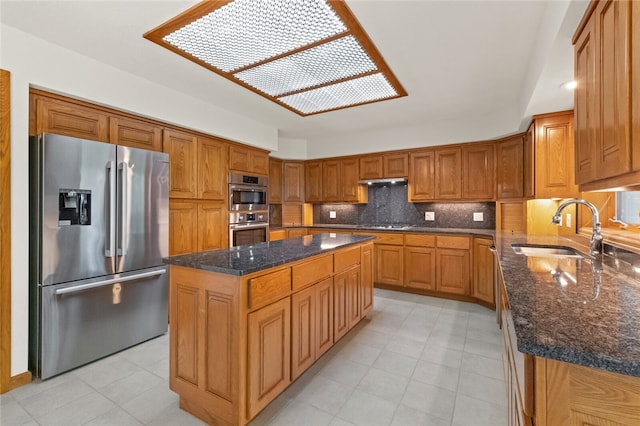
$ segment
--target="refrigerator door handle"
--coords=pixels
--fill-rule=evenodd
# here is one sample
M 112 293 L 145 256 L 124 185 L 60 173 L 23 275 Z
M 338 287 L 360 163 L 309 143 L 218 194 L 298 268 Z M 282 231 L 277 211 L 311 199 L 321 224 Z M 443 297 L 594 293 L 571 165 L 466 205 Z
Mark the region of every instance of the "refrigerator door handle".
M 92 283 L 85 284 L 74 286 L 64 288 L 55 290 L 55 294 L 58 295 L 73 293 L 82 291 L 94 288 L 105 286 L 113 284 L 126 282 L 130 281 L 162 275 L 166 273 L 166 269 L 158 269 L 160 270 L 151 271 L 119 278 L 109 279 Z
M 115 257 L 116 223 L 116 169 L 115 161 L 109 161 L 106 166 L 107 172 L 109 200 L 108 215 L 108 221 L 105 245 L 105 257 Z
M 128 217 L 128 195 L 129 191 L 128 184 L 128 171 L 129 169 L 127 161 L 123 161 L 118 166 L 120 173 L 121 180 L 120 184 L 122 189 L 120 195 L 121 196 L 120 203 L 120 227 L 119 244 L 117 252 L 119 256 L 125 256 L 127 253 L 127 247 L 128 243 L 127 239 Z

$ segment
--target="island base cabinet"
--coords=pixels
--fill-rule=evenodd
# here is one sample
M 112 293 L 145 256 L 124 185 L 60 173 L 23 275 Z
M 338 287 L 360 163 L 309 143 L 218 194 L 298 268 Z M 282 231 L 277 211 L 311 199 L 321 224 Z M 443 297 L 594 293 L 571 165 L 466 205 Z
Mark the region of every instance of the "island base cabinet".
M 248 317 L 248 384 L 247 407 L 247 418 L 251 419 L 282 392 L 290 384 L 291 370 L 290 341 L 291 331 L 291 298 L 287 297 L 247 315 Z
M 316 323 L 316 288 L 313 286 L 292 295 L 291 300 L 292 317 L 291 330 L 292 357 L 291 368 L 291 379 L 294 380 L 316 361 L 316 343 L 315 339 Z

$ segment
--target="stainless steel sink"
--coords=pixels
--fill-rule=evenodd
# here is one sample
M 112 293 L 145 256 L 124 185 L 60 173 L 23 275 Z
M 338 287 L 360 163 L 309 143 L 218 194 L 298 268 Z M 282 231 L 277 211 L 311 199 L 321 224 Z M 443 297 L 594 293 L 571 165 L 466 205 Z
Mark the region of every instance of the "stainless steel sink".
M 579 258 L 584 257 L 580 252 L 570 247 L 564 246 L 530 244 L 512 244 L 512 247 L 515 253 L 526 256 L 543 257 L 562 257 Z

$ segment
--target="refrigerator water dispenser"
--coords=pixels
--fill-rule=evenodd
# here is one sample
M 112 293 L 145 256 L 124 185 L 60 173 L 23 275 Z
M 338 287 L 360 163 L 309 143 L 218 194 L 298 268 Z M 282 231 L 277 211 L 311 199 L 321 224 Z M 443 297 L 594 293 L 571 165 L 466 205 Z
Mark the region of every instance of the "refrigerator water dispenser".
M 91 225 L 91 190 L 69 189 L 59 189 L 59 201 L 58 226 L 83 225 Z

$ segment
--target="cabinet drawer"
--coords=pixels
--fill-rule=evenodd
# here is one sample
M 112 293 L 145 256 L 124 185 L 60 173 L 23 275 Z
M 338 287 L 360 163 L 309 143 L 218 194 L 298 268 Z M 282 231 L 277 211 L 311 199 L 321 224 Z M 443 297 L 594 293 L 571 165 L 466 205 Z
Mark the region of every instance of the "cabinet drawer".
M 404 245 L 404 234 L 398 233 L 386 233 L 364 232 L 358 232 L 358 234 L 369 235 L 375 236 L 374 244 L 379 244 L 400 245 Z
M 248 284 L 248 307 L 251 309 L 262 306 L 270 302 L 275 301 L 289 294 L 291 290 L 291 268 L 286 268 L 249 279 Z
M 340 251 L 335 253 L 334 258 L 334 272 L 338 273 L 345 270 L 351 266 L 356 265 L 360 263 L 360 246 Z
M 468 237 L 448 236 L 437 236 L 437 247 L 441 248 L 464 249 L 470 249 L 470 242 Z
M 436 241 L 436 235 L 421 235 L 405 234 L 405 246 L 431 247 L 435 247 Z
M 293 277 L 292 282 L 292 287 L 294 291 L 302 288 L 308 285 L 328 277 L 332 275 L 333 271 L 333 255 L 329 254 L 294 266 L 292 268 L 292 273 Z

